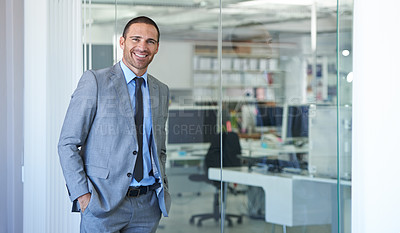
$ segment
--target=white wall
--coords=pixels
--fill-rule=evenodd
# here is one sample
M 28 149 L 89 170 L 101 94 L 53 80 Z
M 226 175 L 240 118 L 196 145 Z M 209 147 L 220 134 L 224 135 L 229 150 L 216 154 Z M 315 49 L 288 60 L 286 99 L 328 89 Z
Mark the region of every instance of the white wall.
M 114 25 L 106 25 L 100 24 L 102 25 L 94 25 L 90 27 L 87 24 L 86 33 L 86 41 L 87 43 L 91 42 L 93 44 L 112 44 L 114 43 L 113 39 L 114 39 L 115 28 Z M 117 36 L 118 40 L 122 33 L 122 31 L 118 32 Z M 82 31 L 83 35 L 85 34 L 84 30 L 83 32 Z
M 25 22 L 25 36 L 24 45 L 25 49 L 24 66 L 25 73 L 24 78 L 25 84 L 24 144 L 25 149 L 24 160 L 25 169 L 24 184 L 24 215 L 23 219 L 24 233 L 56 233 L 79 232 L 79 221 L 80 215 L 70 213 L 71 207 L 60 166 L 57 151 L 57 144 L 61 127 L 71 94 L 82 72 L 81 10 L 81 0 L 61 0 L 57 1 L 45 0 L 36 1 L 25 1 Z
M 149 73 L 153 75 L 161 81 L 167 84 L 170 89 L 180 89 L 185 88 L 189 89 L 193 88 L 193 73 L 192 75 L 193 64 L 194 46 L 192 43 L 184 42 L 180 42 L 162 41 L 161 39 L 159 50 L 149 68 Z
M 379 232 L 392 233 L 400 233 L 399 217 L 400 203 L 399 166 L 400 162 L 399 141 L 400 125 L 399 121 L 400 111 L 400 84 L 399 73 L 400 36 L 398 30 L 400 2 L 391 0 L 383 0 L 378 2 L 373 0 L 354 0 L 354 41 L 353 46 L 354 50 L 353 113 L 353 161 L 352 226 L 352 233 L 375 233 Z

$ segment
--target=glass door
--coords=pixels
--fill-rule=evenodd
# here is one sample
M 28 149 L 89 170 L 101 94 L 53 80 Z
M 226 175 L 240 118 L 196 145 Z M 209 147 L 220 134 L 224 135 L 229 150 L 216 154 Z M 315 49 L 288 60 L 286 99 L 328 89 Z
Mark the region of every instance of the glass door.
M 169 119 L 167 123 L 167 157 L 166 170 L 172 202 L 170 216 L 162 219 L 157 232 L 312 232 L 318 233 L 350 232 L 351 218 L 351 63 L 352 1 L 318 1 L 230 0 L 175 0 L 171 1 L 151 0 L 83 0 L 84 69 L 100 69 L 121 61 L 122 51 L 119 46 L 119 39 L 126 23 L 134 17 L 144 15 L 150 17 L 157 23 L 160 30 L 159 50 L 147 72 L 169 86 L 170 94 Z
M 226 131 L 221 138 L 223 155 L 222 182 L 227 188 L 222 199 L 225 218 L 231 220 L 235 228 L 245 227 L 246 231 L 263 232 L 343 232 L 349 213 L 348 205 L 338 205 L 348 193 L 350 185 L 351 171 L 348 160 L 351 156 L 351 144 L 348 140 L 351 135 L 348 125 L 348 117 L 352 110 L 343 102 L 342 83 L 337 80 L 337 73 L 340 68 L 337 59 L 337 1 L 255 1 L 222 1 L 221 91 L 222 125 Z M 232 135 L 239 137 L 240 153 L 234 150 L 235 146 Z M 226 232 L 234 231 L 227 220 L 222 228 Z M 237 217 L 232 215 L 241 215 L 243 223 L 237 223 Z M 347 98 L 351 100 L 351 93 L 346 92 Z M 349 44 L 348 38 L 341 38 Z

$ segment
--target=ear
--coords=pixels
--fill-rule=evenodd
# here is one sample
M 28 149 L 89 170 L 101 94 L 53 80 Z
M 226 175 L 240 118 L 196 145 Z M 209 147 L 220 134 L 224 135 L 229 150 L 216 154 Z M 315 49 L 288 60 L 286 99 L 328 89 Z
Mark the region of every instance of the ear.
M 124 48 L 125 38 L 122 36 L 121 36 L 119 41 L 120 47 L 123 51 Z
M 158 52 L 159 46 L 159 42 L 157 42 L 157 46 L 156 50 L 154 54 L 157 54 Z

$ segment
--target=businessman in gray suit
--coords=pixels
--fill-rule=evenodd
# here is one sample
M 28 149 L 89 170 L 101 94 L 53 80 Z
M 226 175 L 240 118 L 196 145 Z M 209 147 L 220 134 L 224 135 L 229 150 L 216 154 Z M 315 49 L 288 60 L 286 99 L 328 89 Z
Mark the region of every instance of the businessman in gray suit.
M 132 232 L 143 233 L 156 231 L 162 214 L 167 217 L 171 202 L 168 190 L 168 181 L 165 173 L 166 153 L 165 141 L 166 137 L 165 127 L 168 114 L 169 88 L 147 72 L 148 66 L 158 51 L 160 34 L 156 23 L 148 17 L 140 16 L 128 22 L 120 39 L 120 46 L 123 50 L 123 59 L 112 67 L 99 70 L 89 70 L 83 74 L 72 96 L 62 129 L 58 146 L 60 161 L 71 201 L 79 202 L 81 217 L 81 232 Z

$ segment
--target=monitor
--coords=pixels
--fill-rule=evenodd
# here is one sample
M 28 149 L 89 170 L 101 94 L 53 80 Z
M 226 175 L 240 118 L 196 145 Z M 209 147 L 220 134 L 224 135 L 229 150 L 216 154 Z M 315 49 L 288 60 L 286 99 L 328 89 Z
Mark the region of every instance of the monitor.
M 284 141 L 290 140 L 301 139 L 308 139 L 309 125 L 309 105 L 287 105 L 284 110 L 284 118 L 282 130 L 282 137 Z
M 218 111 L 217 107 L 184 107 L 182 108 L 170 108 L 169 112 L 167 141 L 169 145 L 186 145 L 210 143 L 213 137 L 218 134 Z
M 274 129 L 278 131 L 277 129 L 279 129 L 282 127 L 283 111 L 283 107 L 281 106 L 276 106 L 258 105 L 257 107 L 256 122 L 256 127 L 259 129 L 263 129 L 267 130 Z

